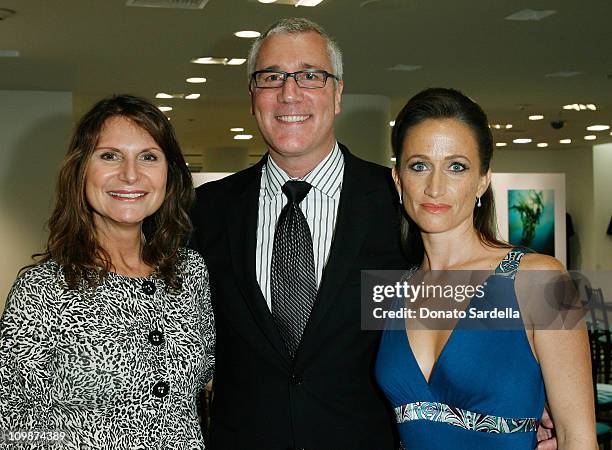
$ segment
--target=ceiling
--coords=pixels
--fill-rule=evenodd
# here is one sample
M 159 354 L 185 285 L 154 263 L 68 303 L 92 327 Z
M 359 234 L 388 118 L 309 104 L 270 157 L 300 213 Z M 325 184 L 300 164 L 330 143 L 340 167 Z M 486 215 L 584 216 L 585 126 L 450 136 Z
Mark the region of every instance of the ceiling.
M 163 100 L 155 103 L 172 106 L 171 118 L 187 155 L 197 155 L 215 148 L 246 147 L 253 161 L 266 150 L 250 115 L 245 66 L 216 66 L 191 64 L 190 60 L 199 56 L 246 57 L 251 40 L 234 37 L 237 30 L 262 30 L 278 17 L 305 16 L 321 24 L 336 38 L 345 54 L 345 94 L 379 94 L 391 98 L 390 120 L 410 96 L 428 86 L 458 87 L 482 105 L 493 123 L 512 123 L 512 130 L 494 130 L 495 140 L 510 143 L 503 151 L 536 150 L 536 142 L 549 142 L 548 152 L 563 148 L 588 148 L 594 143 L 612 142 L 610 130 L 590 133 L 584 129 L 591 124 L 612 124 L 612 2 L 608 0 L 466 0 L 326 0 L 315 8 L 259 3 L 254 0 L 212 0 L 201 10 L 128 7 L 125 0 L 0 0 L 0 7 L 16 11 L 15 15 L 0 22 L 0 50 L 18 50 L 21 57 L 0 58 L 0 89 L 73 91 L 76 116 L 82 114 L 95 100 L 113 93 L 132 93 L 153 99 L 156 93 L 202 93 L 199 100 Z M 505 17 L 525 8 L 557 12 L 539 21 L 508 21 Z M 243 127 L 256 137 L 250 141 L 234 141 L 230 127 Z M 561 106 L 576 103 L 595 103 L 597 111 L 566 111 Z M 416 71 L 387 70 L 398 64 L 422 66 Z M 197 85 L 187 84 L 186 77 L 205 76 L 208 83 Z M 512 144 L 512 138 L 532 137 L 532 144 Z M 564 120 L 564 127 L 558 131 L 549 126 L 552 120 Z M 571 77 L 545 76 L 560 72 L 581 72 Z M 534 122 L 526 119 L 531 114 L 543 114 L 546 119 Z M 583 136 L 594 133 L 598 140 L 588 143 Z M 572 144 L 558 144 L 561 138 L 572 138 Z

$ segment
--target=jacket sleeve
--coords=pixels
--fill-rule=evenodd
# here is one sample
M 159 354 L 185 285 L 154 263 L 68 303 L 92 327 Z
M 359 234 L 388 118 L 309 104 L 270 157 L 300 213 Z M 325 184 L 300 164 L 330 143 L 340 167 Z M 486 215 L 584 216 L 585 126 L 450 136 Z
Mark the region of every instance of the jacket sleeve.
M 204 383 L 208 383 L 212 379 L 215 366 L 215 348 L 216 336 L 214 318 L 211 302 L 211 293 L 209 283 L 209 275 L 204 261 L 202 259 L 200 270 L 201 275 L 198 277 L 197 290 L 197 294 L 198 301 L 202 303 L 203 311 L 203 321 L 206 345 L 205 351 L 206 357 L 205 367 L 203 377 Z
M 16 280 L 9 294 L 4 312 L 0 320 L 0 430 L 4 433 L 17 430 L 24 431 L 45 429 L 47 413 L 50 403 L 49 381 L 50 377 L 49 365 L 57 336 L 57 330 L 51 309 L 57 297 L 56 290 L 57 283 L 49 283 L 31 274 L 37 272 L 38 267 L 34 267 Z

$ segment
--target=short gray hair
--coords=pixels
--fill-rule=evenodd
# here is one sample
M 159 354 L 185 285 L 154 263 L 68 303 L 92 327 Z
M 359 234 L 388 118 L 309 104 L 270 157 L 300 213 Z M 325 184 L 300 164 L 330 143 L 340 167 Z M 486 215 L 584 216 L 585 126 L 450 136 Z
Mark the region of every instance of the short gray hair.
M 334 73 L 340 80 L 343 78 L 343 70 L 342 53 L 338 45 L 327 33 L 321 26 L 305 18 L 283 18 L 269 26 L 268 29 L 257 38 L 252 45 L 249 52 L 247 62 L 247 74 L 250 83 L 250 77 L 255 69 L 256 62 L 259 51 L 264 41 L 273 34 L 295 34 L 311 32 L 315 32 L 325 39 L 328 53 Z

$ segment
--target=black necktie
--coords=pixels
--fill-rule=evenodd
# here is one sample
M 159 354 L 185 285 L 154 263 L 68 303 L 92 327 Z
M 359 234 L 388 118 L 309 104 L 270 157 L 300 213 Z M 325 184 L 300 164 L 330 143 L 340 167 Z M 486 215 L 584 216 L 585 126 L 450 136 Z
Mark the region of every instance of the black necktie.
M 282 188 L 289 201 L 282 209 L 276 226 L 273 245 L 271 268 L 271 304 L 272 314 L 281 335 L 292 358 L 296 352 L 315 300 L 317 291 L 312 239 L 307 221 L 299 206 L 300 202 L 304 199 L 311 187 L 307 182 L 299 181 L 287 181 Z

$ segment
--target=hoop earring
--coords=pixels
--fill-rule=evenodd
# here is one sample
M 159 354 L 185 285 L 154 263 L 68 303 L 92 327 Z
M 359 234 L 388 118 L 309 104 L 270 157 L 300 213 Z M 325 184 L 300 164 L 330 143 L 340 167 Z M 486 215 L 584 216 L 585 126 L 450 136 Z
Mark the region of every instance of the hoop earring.
M 481 197 L 479 196 L 477 196 L 477 207 L 481 207 L 482 205 L 481 201 Z

